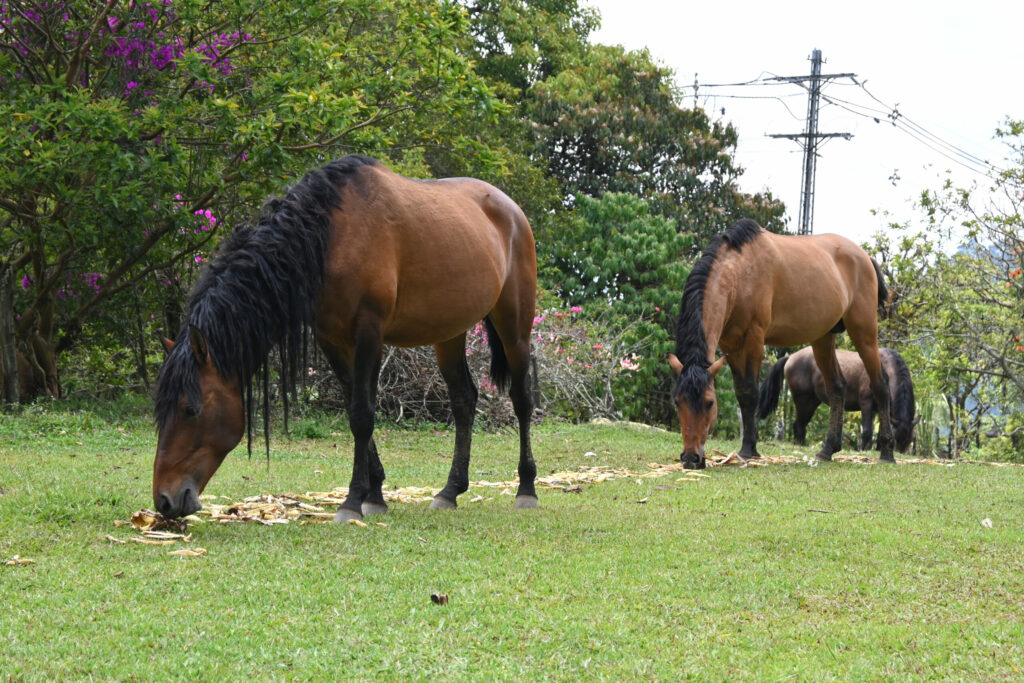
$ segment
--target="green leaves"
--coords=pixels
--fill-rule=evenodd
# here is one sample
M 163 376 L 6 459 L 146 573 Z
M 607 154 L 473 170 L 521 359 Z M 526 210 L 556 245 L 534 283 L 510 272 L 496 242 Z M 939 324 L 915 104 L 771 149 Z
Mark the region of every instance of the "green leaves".
M 680 234 L 672 220 L 651 213 L 646 202 L 632 195 L 607 193 L 600 200 L 578 195 L 573 223 L 556 244 L 551 245 L 551 269 L 558 274 L 556 292 L 568 302 L 582 306 L 585 313 L 602 316 L 609 337 L 621 335 L 620 346 L 645 359 L 636 371 L 618 374 L 614 385 L 616 406 L 626 418 L 666 421 L 670 413 L 663 386 L 669 376 L 659 360 L 672 348 L 671 319 L 690 270 L 687 256 L 693 245 L 693 236 Z
M 39 332 L 49 345 L 62 336 L 71 345 L 85 323 L 107 329 L 112 346 L 144 345 L 140 320 L 158 320 L 158 311 L 175 308 L 196 270 L 195 263 L 214 247 L 209 230 L 197 228 L 195 212 L 213 207 L 220 225 L 240 223 L 257 212 L 265 197 L 327 159 L 356 150 L 410 159 L 424 145 L 467 150 L 489 164 L 499 164 L 464 133 L 463 120 L 490 122 L 504 111 L 470 63 L 467 14 L 457 5 L 429 0 L 229 1 L 108 4 L 97 18 L 96 3 L 74 0 L 55 6 L 39 6 L 20 19 L 0 14 L 0 117 L 7 123 L 0 135 L 0 255 L 13 254 L 20 267 L 16 281 L 27 275 L 37 283 L 74 281 L 80 273 L 102 273 L 103 287 L 78 297 L 54 298 L 61 285 L 17 290 L 16 315 L 24 314 L 19 336 L 28 335 L 41 314 L 57 324 Z M 105 301 L 119 293 L 128 298 L 108 307 Z

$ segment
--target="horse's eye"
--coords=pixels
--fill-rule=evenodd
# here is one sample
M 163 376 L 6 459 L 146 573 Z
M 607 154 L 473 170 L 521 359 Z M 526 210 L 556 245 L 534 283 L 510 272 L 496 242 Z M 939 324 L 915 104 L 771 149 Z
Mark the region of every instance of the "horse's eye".
M 199 410 L 195 407 L 190 404 L 187 404 L 182 407 L 182 414 L 185 419 L 193 419 L 198 416 Z
M 705 406 L 706 410 L 710 411 L 714 406 L 714 400 L 713 399 L 707 401 Z

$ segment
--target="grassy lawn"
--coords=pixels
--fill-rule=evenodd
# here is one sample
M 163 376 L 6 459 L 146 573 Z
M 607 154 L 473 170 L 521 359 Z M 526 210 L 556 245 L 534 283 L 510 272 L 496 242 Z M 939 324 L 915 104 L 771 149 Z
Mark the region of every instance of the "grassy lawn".
M 424 504 L 393 504 L 382 526 L 311 524 L 193 524 L 191 546 L 206 549 L 205 557 L 169 557 L 169 547 L 111 543 L 105 536 L 127 538 L 132 532 L 113 524 L 152 504 L 149 486 L 156 435 L 139 407 L 108 405 L 91 410 L 32 408 L 0 417 L 0 561 L 18 556 L 34 562 L 0 568 L 0 676 L 13 679 L 228 680 L 267 679 L 731 679 L 1023 678 L 1024 667 L 1024 468 L 965 464 L 884 466 L 844 463 L 713 469 L 707 478 L 618 479 L 584 486 L 580 494 L 541 489 L 539 510 L 513 511 L 511 497 L 473 488 L 456 512 L 430 512 Z M 349 482 L 352 443 L 341 421 L 297 430 L 327 435 L 317 439 L 274 438 L 269 468 L 261 452 L 248 460 L 243 447 L 227 459 L 205 493 L 238 498 L 262 493 L 321 491 Z M 672 463 L 681 447 L 678 434 L 619 425 L 546 424 L 535 429 L 535 453 L 542 473 L 599 465 L 646 471 L 647 462 Z M 454 435 L 442 426 L 412 430 L 384 427 L 377 434 L 390 485 L 441 486 L 447 473 Z M 512 432 L 476 433 L 472 479 L 509 478 L 516 467 L 517 440 Z M 766 441 L 763 453 L 810 455 L 814 451 Z M 431 593 L 448 594 L 448 605 L 432 604 Z M 730 452 L 738 444 L 714 441 L 711 446 Z

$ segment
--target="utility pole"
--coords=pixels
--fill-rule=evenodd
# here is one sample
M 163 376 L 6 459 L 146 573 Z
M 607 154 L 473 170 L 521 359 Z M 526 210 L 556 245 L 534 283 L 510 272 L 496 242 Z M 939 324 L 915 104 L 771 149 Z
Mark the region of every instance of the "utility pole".
M 849 77 L 853 78 L 857 75 L 850 73 L 821 75 L 822 54 L 820 50 L 814 49 L 811 57 L 812 67 L 810 76 L 775 77 L 767 80 L 800 83 L 808 82 L 808 106 L 805 132 L 793 134 L 773 134 L 768 136 L 774 138 L 785 138 L 795 140 L 802 145 L 804 152 L 801 183 L 802 187 L 798 234 L 804 235 L 813 233 L 813 215 L 816 162 L 820 140 L 839 137 L 849 140 L 853 136 L 849 133 L 818 133 L 819 101 L 822 84 L 833 79 Z

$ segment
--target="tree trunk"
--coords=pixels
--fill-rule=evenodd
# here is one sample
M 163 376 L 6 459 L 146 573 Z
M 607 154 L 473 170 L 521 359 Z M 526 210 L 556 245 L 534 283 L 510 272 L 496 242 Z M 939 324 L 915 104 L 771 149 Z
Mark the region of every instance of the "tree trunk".
M 19 397 L 19 378 L 16 349 L 16 341 L 14 323 L 13 282 L 14 278 L 13 269 L 10 263 L 4 262 L 0 264 L 0 402 L 10 404 L 18 403 Z

